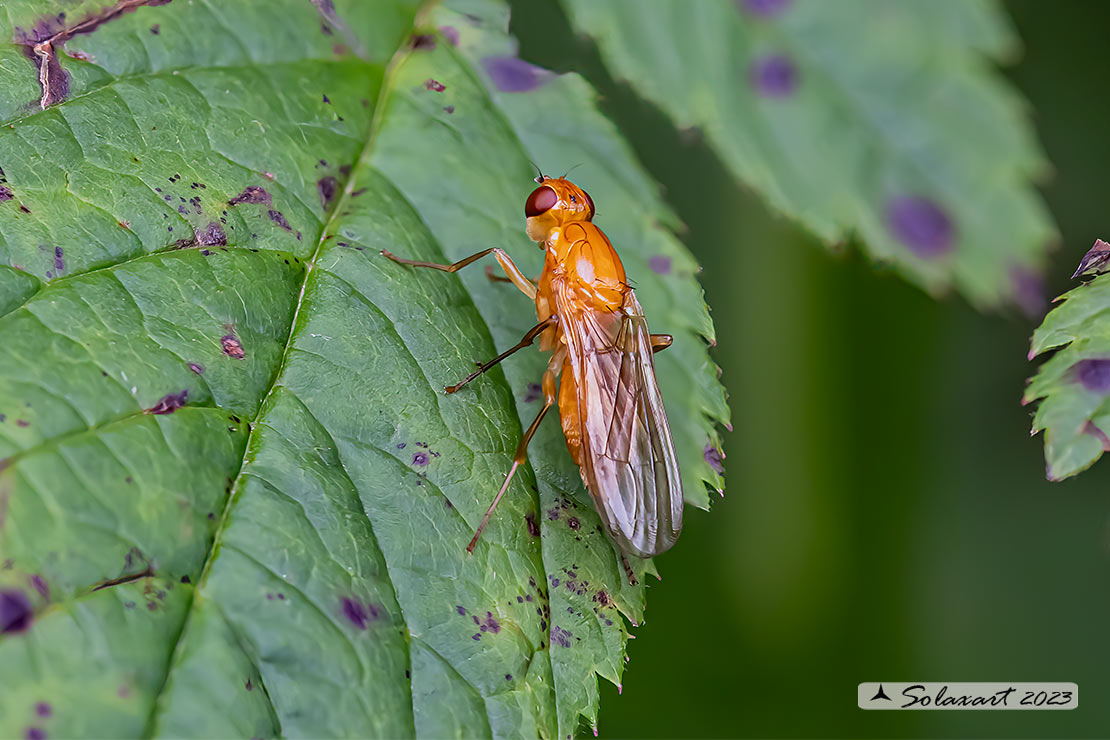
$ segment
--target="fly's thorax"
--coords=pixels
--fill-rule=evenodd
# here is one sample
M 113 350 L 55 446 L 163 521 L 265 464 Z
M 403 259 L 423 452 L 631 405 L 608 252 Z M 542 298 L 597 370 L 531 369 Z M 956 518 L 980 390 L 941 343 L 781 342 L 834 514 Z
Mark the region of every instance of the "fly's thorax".
M 546 252 L 546 263 L 553 263 L 552 267 L 559 267 L 566 258 L 571 248 L 572 242 L 565 237 L 565 229 L 561 226 L 557 226 L 550 228 L 545 234 L 541 246 Z

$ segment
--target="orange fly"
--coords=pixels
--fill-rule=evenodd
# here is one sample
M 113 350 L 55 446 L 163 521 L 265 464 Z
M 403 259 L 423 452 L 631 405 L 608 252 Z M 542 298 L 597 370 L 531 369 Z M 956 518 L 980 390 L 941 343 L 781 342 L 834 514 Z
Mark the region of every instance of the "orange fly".
M 541 176 L 525 204 L 526 232 L 545 252 L 545 263 L 537 285 L 530 281 L 501 248 L 489 248 L 449 265 L 403 259 L 383 250 L 383 255 L 398 263 L 454 273 L 491 252 L 512 283 L 535 302 L 539 322 L 517 343 L 445 391 L 453 393 L 515 352 L 539 339 L 541 350 L 553 352 L 542 380 L 544 405 L 520 441 L 511 468 L 466 550 L 472 551 L 490 517 L 526 456 L 527 446 L 548 410 L 557 402 L 562 426 L 571 456 L 579 466 L 584 483 L 610 535 L 624 553 L 647 558 L 674 546 L 681 530 L 683 499 L 680 475 L 664 406 L 655 376 L 653 353 L 671 345 L 671 335 L 650 335 L 641 306 L 627 282 L 622 262 L 603 231 L 591 221 L 596 211 L 590 195 L 566 179 Z

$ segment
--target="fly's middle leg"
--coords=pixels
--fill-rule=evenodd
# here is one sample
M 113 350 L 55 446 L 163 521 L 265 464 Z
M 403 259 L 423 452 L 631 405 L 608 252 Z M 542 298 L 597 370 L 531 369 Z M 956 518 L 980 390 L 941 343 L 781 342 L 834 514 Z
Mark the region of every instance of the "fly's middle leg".
M 445 386 L 445 393 L 454 393 L 471 381 L 487 371 L 517 351 L 532 344 L 543 331 L 557 323 L 557 315 L 553 314 L 529 330 L 517 344 L 485 363 L 479 363 L 477 369 L 457 384 Z

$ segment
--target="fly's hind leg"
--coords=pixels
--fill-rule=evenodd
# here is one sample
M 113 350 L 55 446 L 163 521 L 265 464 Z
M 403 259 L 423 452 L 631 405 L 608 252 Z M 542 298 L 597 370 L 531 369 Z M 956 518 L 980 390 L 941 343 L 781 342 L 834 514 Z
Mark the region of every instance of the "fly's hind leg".
M 556 400 L 556 371 L 550 368 L 544 373 L 542 384 L 544 396 L 544 405 L 520 440 L 512 464 L 505 480 L 482 519 L 472 539 L 466 548 L 468 553 L 472 553 L 494 510 L 507 490 L 519 466 L 525 462 L 529 443 L 536 432 L 542 420 Z
M 513 284 L 531 299 L 535 299 L 537 291 L 536 287 L 513 262 L 506 252 L 499 248 L 490 248 L 472 255 L 452 264 L 447 265 L 414 260 L 410 260 L 398 257 L 387 250 L 382 249 L 381 254 L 396 263 L 418 267 L 423 267 L 453 273 L 474 262 L 487 254 L 493 253 L 499 264 Z
M 652 334 L 651 339 L 652 351 L 655 353 L 663 350 L 671 346 L 673 339 L 672 335 L 666 334 Z
M 627 556 L 618 550 L 620 559 L 629 583 L 632 586 L 637 586 L 638 582 L 632 568 Z

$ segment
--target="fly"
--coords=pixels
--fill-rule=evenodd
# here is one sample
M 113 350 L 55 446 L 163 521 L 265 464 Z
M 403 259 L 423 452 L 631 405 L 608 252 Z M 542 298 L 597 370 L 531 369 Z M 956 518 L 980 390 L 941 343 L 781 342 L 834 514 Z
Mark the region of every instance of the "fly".
M 548 411 L 557 404 L 567 446 L 606 529 L 623 553 L 647 559 L 674 546 L 682 529 L 683 495 L 676 455 L 654 369 L 654 352 L 667 348 L 673 340 L 669 334 L 650 334 L 641 306 L 628 283 L 621 260 L 603 231 L 592 222 L 596 207 L 588 194 L 565 178 L 540 177 L 525 204 L 526 232 L 545 252 L 544 270 L 536 284 L 526 277 L 503 249 L 489 248 L 449 265 L 402 259 L 384 250 L 381 254 L 400 264 L 454 272 L 491 253 L 496 259 L 509 281 L 534 301 L 539 321 L 517 344 L 485 363 L 460 382 L 445 387 L 447 394 L 455 392 L 515 352 L 539 340 L 540 349 L 552 353 L 541 383 L 544 405 L 519 442 L 511 468 L 466 549 L 471 552 L 520 465 L 525 461 L 528 444 Z

